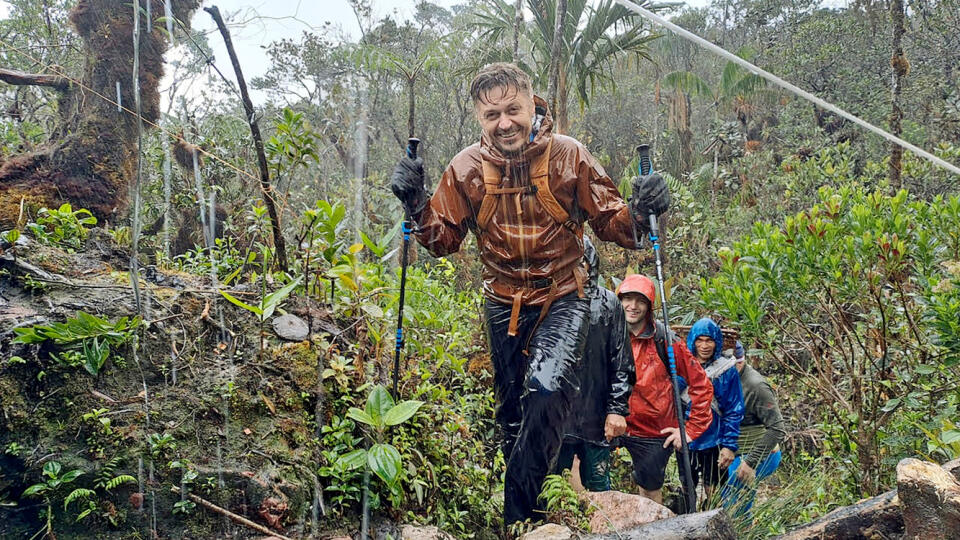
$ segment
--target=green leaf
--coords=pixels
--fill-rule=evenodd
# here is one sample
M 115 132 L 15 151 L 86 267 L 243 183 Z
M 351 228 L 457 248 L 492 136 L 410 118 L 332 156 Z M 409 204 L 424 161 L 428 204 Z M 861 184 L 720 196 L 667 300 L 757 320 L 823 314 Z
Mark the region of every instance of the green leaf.
M 302 278 L 297 278 L 280 289 L 266 296 L 261 303 L 262 308 L 261 317 L 264 320 L 271 317 L 276 308 L 299 284 Z
M 379 306 L 375 304 L 369 303 L 363 303 L 360 307 L 366 314 L 374 318 L 380 319 L 384 317 L 384 313 L 383 309 Z
M 71 502 L 81 499 L 84 499 L 95 496 L 96 493 L 92 490 L 83 488 L 77 488 L 70 493 L 64 500 L 64 510 L 66 510 Z
M 399 476 L 401 461 L 400 455 L 396 448 L 388 444 L 376 444 L 371 447 L 367 453 L 367 458 L 368 464 L 373 472 L 385 482 L 388 486 L 393 487 L 396 483 Z
M 62 468 L 61 464 L 56 461 L 50 461 L 44 465 L 42 471 L 44 475 L 50 478 L 57 478 Z
M 424 402 L 420 401 L 408 400 L 396 405 L 385 414 L 383 419 L 385 426 L 394 426 L 403 423 L 414 415 L 423 404 Z
M 366 412 L 354 407 L 350 407 L 347 413 L 348 417 L 360 423 L 372 426 L 376 426 L 377 422 Z
M 362 467 L 367 461 L 367 451 L 363 449 L 359 449 L 340 456 L 337 461 L 340 464 L 350 469 L 356 469 Z
M 220 294 L 229 301 L 234 304 L 259 316 L 263 313 L 259 307 L 248 304 L 234 297 L 225 291 L 219 290 Z
M 955 430 L 951 429 L 943 432 L 940 437 L 941 441 L 945 444 L 952 444 L 960 442 L 960 430 Z
M 376 428 L 383 427 L 383 419 L 387 412 L 395 406 L 395 402 L 386 389 L 381 385 L 377 385 L 371 391 L 367 401 L 365 409 L 367 414 L 374 420 Z
M 28 487 L 20 497 L 23 498 L 34 496 L 44 493 L 48 490 L 48 486 L 42 483 L 38 483 Z
M 60 479 L 62 483 L 66 484 L 74 481 L 75 479 L 84 474 L 82 470 L 76 469 L 70 471 L 63 475 Z

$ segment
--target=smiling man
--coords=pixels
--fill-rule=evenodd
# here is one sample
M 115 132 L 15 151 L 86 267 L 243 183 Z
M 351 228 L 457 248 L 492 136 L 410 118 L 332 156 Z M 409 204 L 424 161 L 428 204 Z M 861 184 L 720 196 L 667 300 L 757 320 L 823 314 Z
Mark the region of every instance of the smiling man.
M 533 94 L 529 76 L 512 64 L 498 63 L 483 67 L 469 87 L 481 131 L 480 141 L 457 154 L 447 167 L 432 198 L 426 193 L 422 159 L 402 158 L 391 179 L 391 188 L 418 227 L 417 240 L 437 257 L 457 251 L 469 230 L 475 233 L 484 270 L 485 312 L 497 403 L 496 419 L 503 436 L 502 449 L 507 463 L 504 510 L 505 524 L 539 517 L 538 497 L 544 478 L 557 460 L 566 419 L 578 389 L 576 368 L 584 348 L 590 305 L 584 291 L 587 274 L 580 263 L 584 253 L 583 224 L 588 221 L 599 239 L 633 249 L 635 229 L 642 228 L 648 214 L 662 214 L 671 202 L 664 180 L 657 175 L 643 176 L 634 183 L 632 203 L 639 222 L 632 220 L 631 213 L 610 178 L 582 144 L 572 138 L 551 132 L 553 123 L 545 102 Z

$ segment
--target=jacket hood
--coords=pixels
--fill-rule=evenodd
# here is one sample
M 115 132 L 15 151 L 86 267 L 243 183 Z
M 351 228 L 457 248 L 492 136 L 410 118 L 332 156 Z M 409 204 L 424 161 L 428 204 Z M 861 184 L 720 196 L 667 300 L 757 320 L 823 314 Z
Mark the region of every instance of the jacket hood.
M 708 337 L 714 341 L 715 345 L 712 362 L 716 360 L 722 356 L 723 346 L 723 337 L 720 327 L 711 319 L 706 317 L 697 321 L 692 327 L 687 336 L 687 347 L 694 356 L 697 357 L 695 346 L 695 342 L 698 337 L 703 336 Z
M 644 296 L 649 302 L 649 308 L 647 311 L 646 317 L 648 324 L 648 331 L 653 331 L 654 327 L 654 309 L 656 297 L 655 287 L 653 281 L 649 278 L 643 275 L 637 274 L 630 274 L 625 277 L 618 287 L 616 292 L 619 299 L 623 294 L 632 293 L 638 293 Z
M 600 260 L 599 255 L 592 241 L 586 236 L 583 237 L 584 245 L 584 259 L 589 266 L 587 283 L 589 287 L 597 287 L 599 282 L 600 268 Z
M 544 112 L 544 118 L 537 134 L 532 142 L 527 143 L 523 150 L 522 155 L 518 158 L 507 158 L 494 146 L 485 133 L 481 133 L 480 150 L 483 157 L 498 166 L 503 167 L 514 161 L 521 163 L 528 163 L 545 151 L 552 135 L 553 120 L 546 101 L 534 94 L 534 102 L 535 108 L 542 108 Z

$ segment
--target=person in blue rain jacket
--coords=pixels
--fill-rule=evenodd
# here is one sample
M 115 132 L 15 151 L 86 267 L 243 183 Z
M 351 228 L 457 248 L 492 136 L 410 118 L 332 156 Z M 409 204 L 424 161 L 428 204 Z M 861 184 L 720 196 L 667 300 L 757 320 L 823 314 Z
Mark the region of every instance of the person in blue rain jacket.
M 714 388 L 714 397 L 711 407 L 713 411 L 713 420 L 705 432 L 689 444 L 694 485 L 698 484 L 702 476 L 707 501 L 709 501 L 715 487 L 727 482 L 727 467 L 734 461 L 738 450 L 738 439 L 745 408 L 740 378 L 735 359 L 723 355 L 723 336 L 720 328 L 711 318 L 702 318 L 694 324 L 687 336 L 687 346 L 703 367 Z

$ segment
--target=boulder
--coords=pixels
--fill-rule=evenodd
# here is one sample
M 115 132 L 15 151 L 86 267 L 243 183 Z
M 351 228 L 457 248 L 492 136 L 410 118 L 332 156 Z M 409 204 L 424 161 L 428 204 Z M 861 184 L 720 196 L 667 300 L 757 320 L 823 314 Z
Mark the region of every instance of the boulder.
M 605 533 L 626 530 L 656 521 L 676 516 L 668 508 L 645 497 L 618 491 L 607 491 L 603 492 L 581 492 L 580 497 L 588 504 L 588 508 L 593 510 L 590 514 L 590 530 L 596 533 Z
M 960 482 L 960 459 L 956 459 L 943 464 L 942 466 L 946 471 L 950 473 Z
M 911 458 L 906 458 L 897 464 L 897 491 L 901 502 L 905 531 L 904 538 L 917 539 L 942 538 L 960 538 L 960 484 L 954 476 L 936 464 Z
M 404 525 L 401 529 L 400 536 L 401 540 L 455 540 L 451 535 L 440 530 L 434 526 L 424 526 Z
M 900 538 L 904 530 L 904 524 L 897 492 L 893 490 L 878 496 L 864 500 L 853 505 L 838 508 L 818 519 L 776 538 L 780 540 L 800 540 L 829 539 L 872 540 L 878 538 Z
M 574 538 L 574 533 L 568 527 L 557 524 L 549 523 L 539 527 L 532 531 L 527 533 L 520 537 L 521 540 L 569 540 Z
M 628 530 L 602 535 L 590 536 L 594 539 L 641 540 L 653 539 L 664 540 L 735 540 L 737 537 L 730 518 L 720 509 L 710 511 L 683 515 L 658 521 Z

